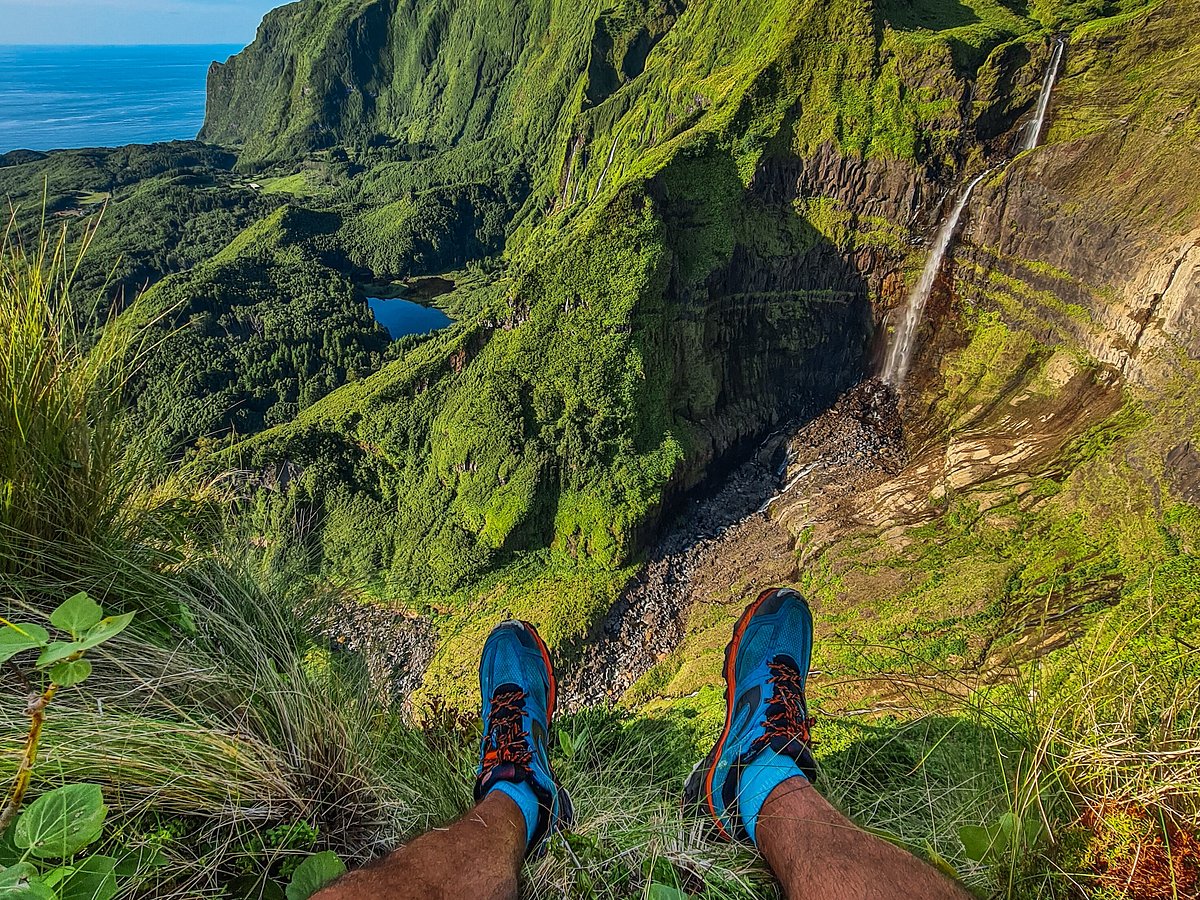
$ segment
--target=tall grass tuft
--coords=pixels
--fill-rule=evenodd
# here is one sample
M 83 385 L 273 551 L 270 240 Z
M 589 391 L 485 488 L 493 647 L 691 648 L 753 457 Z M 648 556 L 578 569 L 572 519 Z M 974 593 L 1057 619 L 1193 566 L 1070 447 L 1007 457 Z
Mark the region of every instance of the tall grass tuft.
M 336 656 L 315 639 L 308 626 L 318 606 L 337 599 L 318 595 L 290 570 L 263 571 L 230 547 L 220 552 L 125 573 L 119 599 L 109 592 L 109 602 L 148 606 L 154 598 L 187 611 L 191 633 L 125 635 L 94 659 L 96 673 L 76 699 L 59 707 L 47 725 L 34 788 L 84 781 L 100 784 L 123 836 L 117 852 L 141 846 L 157 831 L 169 826 L 173 839 L 155 845 L 168 861 L 150 893 L 166 896 L 213 891 L 245 872 L 267 875 L 273 862 L 263 836 L 269 829 L 302 825 L 317 837 L 305 850 L 332 848 L 346 861 L 365 860 L 393 846 L 403 837 L 447 821 L 463 809 L 470 780 L 464 755 L 429 746 L 429 737 L 411 728 L 371 690 L 366 672 L 350 657 Z M 20 693 L 6 691 L 0 706 L 0 783 L 12 775 L 23 705 Z
M 65 229 L 55 237 L 42 230 L 28 247 L 20 238 L 11 219 L 0 241 L 0 476 L 0 573 L 40 569 L 44 546 L 63 549 L 106 540 L 121 520 L 131 488 L 126 468 L 128 438 L 119 415 L 123 390 L 133 359 L 132 334 L 116 327 L 98 329 L 90 347 L 71 300 L 71 282 L 95 230 L 86 233 L 76 257 L 69 256 Z
M 1185 860 L 1200 823 L 1200 657 L 1177 631 L 1178 597 L 1149 613 L 1127 604 L 1095 617 L 1077 641 L 1024 666 L 1016 683 L 995 685 L 970 701 L 974 714 L 1010 743 L 1004 764 L 1009 788 L 995 812 L 1013 816 L 1018 830 L 973 874 L 999 898 L 1090 896 L 1108 882 L 1121 882 L 1129 897 L 1191 897 L 1198 886 L 1194 866 Z M 1142 892 L 1134 888 L 1138 883 L 1175 885 L 1175 893 Z M 1181 834 L 1183 843 L 1176 854 L 1170 847 Z
M 1156 640 L 1159 624 L 1144 616 L 1115 623 L 1113 629 L 1099 629 L 1076 650 L 1081 661 L 1075 668 L 1076 676 L 1048 709 L 1042 724 L 1042 745 L 1079 800 L 1079 804 L 1097 813 L 1104 805 L 1139 808 L 1153 818 L 1193 828 L 1200 827 L 1200 652 L 1167 636 Z
M 193 484 L 140 451 L 123 415 L 126 388 L 144 350 L 138 333 L 117 323 L 92 328 L 78 323 L 69 293 L 78 258 L 69 257 L 63 235 L 23 244 L 9 225 L 0 248 L 0 615 L 44 622 L 50 609 L 68 594 L 84 588 L 112 611 L 141 610 L 134 631 L 95 656 L 93 677 L 48 717 L 33 791 L 82 780 L 102 785 L 110 812 L 110 851 L 116 855 L 151 848 L 170 863 L 149 873 L 141 893 L 176 896 L 218 892 L 241 876 L 278 877 L 275 854 L 331 847 L 349 861 L 369 857 L 403 836 L 443 821 L 460 809 L 458 784 L 470 784 L 459 755 L 422 750 L 428 738 L 408 727 L 374 695 L 353 659 L 332 655 L 310 627 L 322 603 L 339 601 L 282 564 L 264 565 L 224 520 L 212 484 Z M 17 658 L 0 672 L 0 784 L 13 776 L 16 757 L 13 741 L 23 733 L 29 661 Z M 310 846 L 272 847 L 272 827 L 314 835 Z

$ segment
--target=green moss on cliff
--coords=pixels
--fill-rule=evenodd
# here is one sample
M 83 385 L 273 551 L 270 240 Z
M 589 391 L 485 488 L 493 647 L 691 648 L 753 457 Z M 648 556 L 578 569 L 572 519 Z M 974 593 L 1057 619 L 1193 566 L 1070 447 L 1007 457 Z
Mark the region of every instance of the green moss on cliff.
M 354 203 L 337 238 L 352 263 L 392 276 L 461 262 L 438 249 L 478 240 L 478 253 L 494 250 L 505 234 L 489 224 L 488 194 L 475 186 L 510 177 L 529 191 L 501 190 L 494 219 L 524 203 L 504 278 L 479 316 L 417 353 L 244 448 L 256 466 L 293 463 L 330 481 L 306 475 L 283 506 L 323 510 L 322 554 L 331 568 L 360 573 L 378 558 L 408 591 L 469 579 L 513 551 L 542 547 L 613 565 L 629 558 L 674 484 L 693 482 L 698 466 L 795 407 L 771 365 L 732 366 L 723 353 L 774 354 L 801 371 L 817 397 L 854 378 L 865 348 L 865 286 L 843 258 L 861 249 L 900 250 L 903 232 L 885 219 L 856 220 L 834 199 L 808 199 L 789 209 L 769 208 L 748 186 L 763 168 L 831 143 L 845 153 L 905 160 L 950 155 L 961 139 L 963 78 L 997 42 L 1033 25 L 999 7 L 980 2 L 966 21 L 919 33 L 855 0 L 742 0 L 715 8 L 646 3 L 612 9 L 457 5 L 446 10 L 374 3 L 300 4 L 269 16 L 256 45 L 214 74 L 209 137 L 242 141 L 243 163 L 285 155 L 327 139 L 351 144 L 383 138 L 384 149 L 355 151 L 377 164 L 343 195 Z M 807 260 L 809 275 L 738 291 L 734 282 L 757 259 L 784 270 L 788 257 Z M 359 516 L 396 522 L 355 554 L 351 523 Z

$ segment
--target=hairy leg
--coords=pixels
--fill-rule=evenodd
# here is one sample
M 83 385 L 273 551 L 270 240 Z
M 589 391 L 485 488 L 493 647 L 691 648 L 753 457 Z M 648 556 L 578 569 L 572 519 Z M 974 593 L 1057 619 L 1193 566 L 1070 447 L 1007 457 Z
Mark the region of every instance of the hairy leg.
M 804 778 L 795 777 L 781 783 L 769 794 L 757 819 L 756 843 L 785 890 L 788 900 L 898 900 L 902 898 L 921 898 L 925 900 L 969 900 L 970 895 L 959 885 L 924 862 L 888 842 L 862 831 L 837 811 Z
M 459 900 L 464 897 L 485 900 L 516 900 L 519 875 L 525 853 L 527 826 L 518 805 L 509 797 L 496 791 L 490 793 L 469 813 L 447 829 L 429 832 L 371 866 L 350 873 L 314 896 L 314 900 Z

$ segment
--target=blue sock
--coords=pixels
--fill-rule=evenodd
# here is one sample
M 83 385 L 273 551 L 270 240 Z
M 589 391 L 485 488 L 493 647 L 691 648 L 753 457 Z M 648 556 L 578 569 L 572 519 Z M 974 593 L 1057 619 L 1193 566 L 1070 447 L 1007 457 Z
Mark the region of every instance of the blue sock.
M 782 782 L 793 777 L 805 777 L 794 759 L 767 748 L 747 766 L 741 776 L 739 784 L 738 811 L 751 840 L 756 842 L 756 827 L 761 809 L 771 792 Z
M 497 791 L 506 794 L 517 804 L 525 820 L 527 828 L 527 843 L 531 840 L 539 819 L 540 807 L 538 800 L 531 787 L 525 781 L 519 782 L 500 781 L 495 784 L 488 793 Z

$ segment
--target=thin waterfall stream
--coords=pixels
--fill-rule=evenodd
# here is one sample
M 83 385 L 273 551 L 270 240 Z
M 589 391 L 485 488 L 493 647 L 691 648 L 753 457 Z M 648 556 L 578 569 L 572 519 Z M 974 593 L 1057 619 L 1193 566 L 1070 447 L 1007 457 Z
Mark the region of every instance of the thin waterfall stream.
M 924 311 L 945 257 L 952 246 L 961 219 L 976 185 L 995 169 L 990 169 L 972 178 L 938 229 L 934 242 L 919 279 L 910 292 L 904 305 L 901 317 L 890 339 L 880 377 L 886 383 L 898 388 L 904 382 L 909 369 Z M 1046 70 L 1033 118 L 1027 126 L 1019 150 L 1024 151 L 1036 148 L 1044 127 L 1050 99 L 1065 50 L 1065 40 L 1058 39 Z
M 1022 151 L 1035 149 L 1038 145 L 1045 122 L 1051 96 L 1065 48 L 1065 40 L 1059 38 L 1052 53 L 1039 96 L 1034 118 L 1027 127 L 1024 140 L 1021 146 Z
M 945 256 L 952 243 L 960 220 L 974 188 L 989 172 L 984 172 L 974 178 L 967 186 L 938 230 L 935 241 L 918 281 L 907 298 L 901 319 L 896 328 L 888 348 L 882 374 L 883 381 L 894 386 L 902 384 L 907 374 L 924 310 Z

